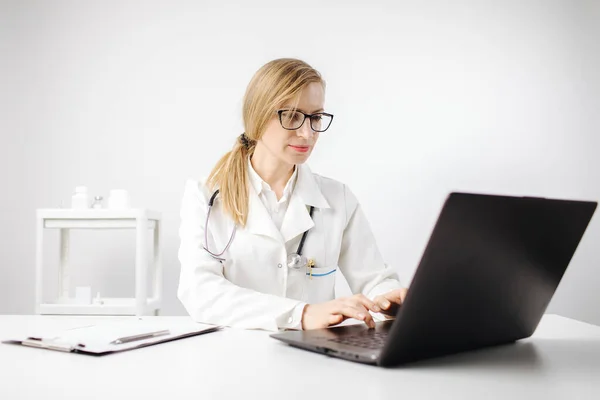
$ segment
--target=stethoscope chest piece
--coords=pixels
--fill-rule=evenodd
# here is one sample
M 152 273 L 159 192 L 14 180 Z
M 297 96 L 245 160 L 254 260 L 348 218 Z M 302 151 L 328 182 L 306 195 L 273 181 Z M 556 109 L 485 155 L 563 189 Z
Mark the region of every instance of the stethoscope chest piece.
M 288 268 L 296 270 L 299 270 L 307 267 L 308 263 L 306 256 L 295 253 L 294 253 L 287 255 L 287 264 Z

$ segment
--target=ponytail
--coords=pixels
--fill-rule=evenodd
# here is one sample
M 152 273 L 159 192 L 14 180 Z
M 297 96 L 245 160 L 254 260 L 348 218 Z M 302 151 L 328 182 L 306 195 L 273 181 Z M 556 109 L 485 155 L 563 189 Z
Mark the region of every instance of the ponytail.
M 219 189 L 220 200 L 226 213 L 231 216 L 235 223 L 243 227 L 246 223 L 248 214 L 249 194 L 249 185 L 247 173 L 248 163 L 248 157 L 253 154 L 256 142 L 251 140 L 243 133 L 236 142 L 232 150 L 225 154 L 217 163 L 211 172 L 208 178 L 207 183 L 211 190 Z

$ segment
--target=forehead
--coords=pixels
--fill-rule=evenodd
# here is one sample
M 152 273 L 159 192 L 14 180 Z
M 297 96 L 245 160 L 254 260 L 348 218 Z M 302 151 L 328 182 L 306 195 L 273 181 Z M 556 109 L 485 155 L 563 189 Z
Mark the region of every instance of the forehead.
M 289 101 L 284 105 L 291 107 L 295 106 L 299 109 L 306 112 L 312 112 L 324 109 L 324 90 L 322 84 L 317 82 L 313 82 L 306 86 L 302 91 L 299 97 L 295 100 Z

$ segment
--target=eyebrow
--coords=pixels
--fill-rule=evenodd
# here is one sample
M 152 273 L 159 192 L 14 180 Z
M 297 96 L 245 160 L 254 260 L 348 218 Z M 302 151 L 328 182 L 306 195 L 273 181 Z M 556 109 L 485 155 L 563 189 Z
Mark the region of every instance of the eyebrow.
M 324 112 L 324 109 L 322 108 L 320 108 L 310 113 L 306 112 L 305 110 L 298 107 L 296 107 L 295 110 L 307 113 L 308 114 L 312 114 L 322 112 Z M 281 109 L 285 109 L 294 110 L 294 108 L 290 106 L 288 107 L 284 107 Z

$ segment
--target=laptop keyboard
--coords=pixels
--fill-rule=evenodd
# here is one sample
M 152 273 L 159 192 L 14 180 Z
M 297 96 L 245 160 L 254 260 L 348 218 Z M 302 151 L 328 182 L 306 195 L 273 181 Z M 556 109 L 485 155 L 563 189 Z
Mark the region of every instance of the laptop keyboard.
M 371 331 L 364 331 L 359 334 L 351 335 L 330 339 L 331 341 L 342 344 L 354 346 L 362 348 L 373 349 L 379 349 L 383 347 L 387 338 L 388 331 L 375 332 Z

